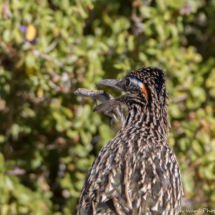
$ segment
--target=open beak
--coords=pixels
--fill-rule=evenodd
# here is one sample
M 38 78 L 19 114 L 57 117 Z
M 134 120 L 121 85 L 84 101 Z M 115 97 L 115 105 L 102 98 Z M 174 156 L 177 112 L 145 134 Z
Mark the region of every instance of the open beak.
M 119 80 L 111 79 L 107 79 L 103 80 L 97 83 L 96 87 L 101 86 L 110 86 L 116 88 L 120 90 L 124 90 L 119 86 L 119 82 L 121 82 Z

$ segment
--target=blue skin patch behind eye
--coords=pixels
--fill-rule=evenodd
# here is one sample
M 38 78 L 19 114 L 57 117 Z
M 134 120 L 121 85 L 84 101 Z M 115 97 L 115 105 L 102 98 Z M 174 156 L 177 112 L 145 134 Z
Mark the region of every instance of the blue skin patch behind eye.
M 128 86 L 133 86 L 131 85 L 135 86 L 139 86 L 142 90 L 143 84 L 141 81 L 137 80 L 139 79 L 129 77 L 130 81 L 130 85 Z

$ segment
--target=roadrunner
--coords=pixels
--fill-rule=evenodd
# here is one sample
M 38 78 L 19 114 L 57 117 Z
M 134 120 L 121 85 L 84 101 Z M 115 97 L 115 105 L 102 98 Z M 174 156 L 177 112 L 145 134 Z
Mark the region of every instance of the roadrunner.
M 160 214 L 165 215 L 177 215 L 180 211 L 183 192 L 181 176 L 178 164 L 176 157 L 167 140 L 167 136 L 169 131 L 168 110 L 168 97 L 165 82 L 165 76 L 162 70 L 155 68 L 148 67 L 135 70 L 129 73 L 121 80 L 104 80 L 98 83 L 97 86 L 105 85 L 117 88 L 124 91 L 124 95 L 114 98 L 103 91 L 83 91 L 86 89 L 78 89 L 75 94 L 89 97 L 100 100 L 102 103 L 94 108 L 94 111 L 101 111 L 115 119 L 114 111 L 121 120 L 122 127 L 115 137 L 102 148 L 94 162 L 88 174 L 79 200 L 78 215 L 156 215 Z M 128 107 L 128 113 L 125 121 L 121 107 Z

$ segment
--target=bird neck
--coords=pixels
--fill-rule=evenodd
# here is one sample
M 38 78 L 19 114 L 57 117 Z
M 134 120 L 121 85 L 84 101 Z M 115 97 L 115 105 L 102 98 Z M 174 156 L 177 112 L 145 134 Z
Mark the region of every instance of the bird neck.
M 163 107 L 161 106 L 157 106 L 153 104 L 149 105 L 150 104 L 144 105 L 140 103 L 132 103 L 132 104 L 128 106 L 128 113 L 125 124 L 121 131 L 128 132 L 135 132 L 133 131 L 139 132 L 137 133 L 143 132 L 145 137 L 146 136 L 151 135 L 158 136 L 165 138 L 167 137 L 169 130 L 169 124 L 168 117 L 167 113 L 168 109 L 167 105 Z

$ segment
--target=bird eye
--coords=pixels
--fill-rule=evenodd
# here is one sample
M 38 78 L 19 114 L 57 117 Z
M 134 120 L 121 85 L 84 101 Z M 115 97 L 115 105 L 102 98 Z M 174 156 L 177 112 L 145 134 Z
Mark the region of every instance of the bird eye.
M 128 78 L 126 78 L 126 86 L 129 86 L 130 84 L 130 79 Z

